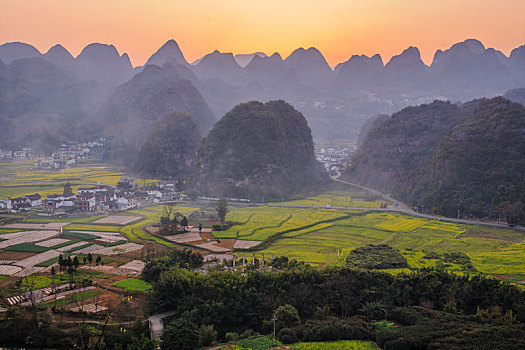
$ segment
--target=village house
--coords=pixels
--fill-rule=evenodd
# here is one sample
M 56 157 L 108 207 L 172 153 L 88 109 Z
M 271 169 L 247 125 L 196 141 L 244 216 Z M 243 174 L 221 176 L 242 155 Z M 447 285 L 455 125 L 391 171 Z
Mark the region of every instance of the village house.
M 26 197 L 28 200 L 32 208 L 33 207 L 37 207 L 42 205 L 42 197 L 40 194 L 36 193 L 32 195 L 27 195 Z
M 11 208 L 10 212 L 15 213 L 25 211 L 30 211 L 32 208 L 30 203 L 28 202 L 23 202 L 21 203 L 12 205 Z
M 96 201 L 95 196 L 93 193 L 85 192 L 81 194 L 79 193 L 76 198 L 74 202 L 76 209 L 80 211 L 95 211 L 96 209 Z

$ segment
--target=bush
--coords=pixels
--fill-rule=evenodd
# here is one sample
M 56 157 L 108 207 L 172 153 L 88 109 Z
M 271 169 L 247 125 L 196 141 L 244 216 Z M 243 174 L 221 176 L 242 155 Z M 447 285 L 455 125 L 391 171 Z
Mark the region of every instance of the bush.
M 225 334 L 225 339 L 227 342 L 231 342 L 239 340 L 239 334 L 235 332 L 229 332 Z
M 298 314 L 297 309 L 291 305 L 287 304 L 278 307 L 275 311 L 276 323 L 276 328 L 278 331 L 286 327 L 292 327 L 296 326 L 300 324 L 300 318 Z
M 211 345 L 216 342 L 217 338 L 217 333 L 214 329 L 214 325 L 201 325 L 199 331 L 199 341 L 200 345 L 205 347 Z
M 199 342 L 199 332 L 194 324 L 182 318 L 179 318 L 174 321 L 165 329 L 161 338 L 161 350 L 192 350 L 198 348 Z
M 282 328 L 279 332 L 277 337 L 281 342 L 285 344 L 289 344 L 297 342 L 299 340 L 295 332 L 289 328 Z
M 304 342 L 315 342 L 339 340 L 374 340 L 376 332 L 373 327 L 369 326 L 366 322 L 356 317 L 341 320 L 336 318 L 332 318 L 323 320 L 311 320 L 294 330 L 296 333 Z

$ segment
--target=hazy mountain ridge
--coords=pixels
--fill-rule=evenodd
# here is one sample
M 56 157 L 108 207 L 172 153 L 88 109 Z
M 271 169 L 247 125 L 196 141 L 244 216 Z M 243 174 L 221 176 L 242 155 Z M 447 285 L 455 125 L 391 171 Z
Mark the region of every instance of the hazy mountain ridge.
M 189 79 L 194 78 L 193 73 L 184 66 L 180 65 L 174 66 L 166 63 L 162 68 L 154 65 L 146 66 L 143 71 L 136 75 L 129 81 L 117 88 L 100 109 L 95 117 L 101 127 L 100 132 L 107 136 L 111 136 L 123 143 L 123 147 L 137 148 L 142 146 L 149 132 L 158 121 L 169 113 L 176 111 L 188 113 L 193 117 L 201 133 L 205 133 L 214 125 L 215 117 L 202 96 Z
M 158 120 L 150 132 L 144 143 L 136 155 L 131 168 L 143 176 L 167 178 L 165 177 L 182 178 L 186 178 L 192 173 L 198 150 L 202 137 L 193 119 L 189 114 L 180 112 L 173 112 Z
M 525 220 L 522 209 L 525 205 L 523 170 L 525 166 L 525 107 L 500 97 L 473 101 L 460 105 L 437 101 L 431 104 L 407 108 L 387 118 L 378 118 L 370 129 L 359 151 L 353 159 L 351 168 L 344 174 L 345 178 L 391 193 L 412 205 L 424 206 L 427 211 L 454 217 L 459 209 L 461 215 L 471 215 L 482 217 L 514 216 L 514 220 L 520 221 Z M 519 214 L 511 214 L 515 209 Z
M 299 48 L 284 59 L 277 53 L 267 58 L 256 54 L 241 56 L 251 61 L 244 67 L 240 66 L 233 55 L 216 51 L 205 56 L 195 65 L 189 65 L 175 40 L 166 41 L 148 60 L 146 66 L 172 64 L 186 67 L 184 79 L 190 80 L 216 116 L 221 116 L 238 104 L 252 100 L 267 101 L 278 99 L 286 100 L 306 116 L 315 138 L 357 138 L 360 126 L 372 115 L 389 114 L 410 105 L 417 105 L 435 100 L 465 101 L 473 98 L 498 96 L 510 89 L 522 87 L 525 76 L 525 46 L 514 49 L 508 58 L 502 53 L 493 49 L 486 49 L 480 41 L 469 39 L 442 51 L 437 50 L 432 64 L 428 66 L 422 63 L 418 48 L 411 47 L 384 63 L 381 56 L 353 56 L 347 61 L 339 64 L 332 70 L 319 50 Z M 142 71 L 144 67 L 132 67 L 127 54 L 120 55 L 114 46 L 102 44 L 89 44 L 76 59 L 62 46 L 56 45 L 43 55 L 30 45 L 21 43 L 8 43 L 0 46 L 0 61 L 9 63 L 24 56 L 35 56 L 51 62 L 61 71 L 69 75 L 72 81 L 86 85 L 99 84 L 98 99 L 77 97 L 79 104 L 91 111 L 80 116 L 90 124 L 92 115 L 100 109 L 101 101 L 108 98 L 114 89 Z M 16 89 L 10 93 L 25 95 L 24 90 Z M 14 105 L 3 109 L 17 110 L 18 106 Z M 4 100 L 4 104 L 17 99 Z

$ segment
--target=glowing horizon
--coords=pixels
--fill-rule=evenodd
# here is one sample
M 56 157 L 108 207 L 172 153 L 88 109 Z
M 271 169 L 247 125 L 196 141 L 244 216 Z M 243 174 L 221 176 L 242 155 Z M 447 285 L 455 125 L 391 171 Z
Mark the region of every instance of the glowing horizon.
M 95 42 L 113 44 L 121 54 L 128 53 L 133 66 L 140 66 L 169 39 L 174 39 L 179 45 L 187 60 L 191 62 L 215 50 L 237 54 L 263 52 L 269 55 L 277 51 L 284 58 L 299 47 L 317 47 L 332 67 L 356 54 L 370 56 L 379 53 L 385 63 L 408 47 L 415 46 L 419 48 L 423 61 L 427 64 L 431 63 L 437 49 L 445 50 L 454 44 L 471 38 L 480 40 L 484 45 L 502 51 L 507 57 L 511 50 L 525 43 L 525 13 L 522 0 L 462 0 L 372 0 L 368 1 L 342 0 L 130 0 L 95 1 L 85 2 L 68 0 L 20 0 L 2 5 L 5 16 L 0 23 L 0 43 L 19 41 L 34 45 L 42 54 L 55 44 L 62 44 L 75 58 L 86 45 Z

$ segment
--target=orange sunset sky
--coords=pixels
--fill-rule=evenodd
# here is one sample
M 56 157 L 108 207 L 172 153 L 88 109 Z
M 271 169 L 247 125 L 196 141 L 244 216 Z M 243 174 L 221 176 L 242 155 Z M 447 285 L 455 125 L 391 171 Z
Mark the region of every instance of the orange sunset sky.
M 384 61 L 411 45 L 419 47 L 424 61 L 430 63 L 436 49 L 448 49 L 454 43 L 469 38 L 477 38 L 487 46 L 502 50 L 507 56 L 513 48 L 525 44 L 525 0 L 0 0 L 0 42 L 21 41 L 35 45 L 42 53 L 58 42 L 65 47 L 76 57 L 83 47 L 92 42 L 110 43 L 115 45 L 120 53 L 127 52 L 135 66 L 144 64 L 148 57 L 170 38 L 177 40 L 188 61 L 192 61 L 216 49 L 223 52 L 246 53 L 260 51 L 270 54 L 277 51 L 285 58 L 297 47 L 317 47 L 332 66 L 347 59 L 354 54 L 381 54 Z

